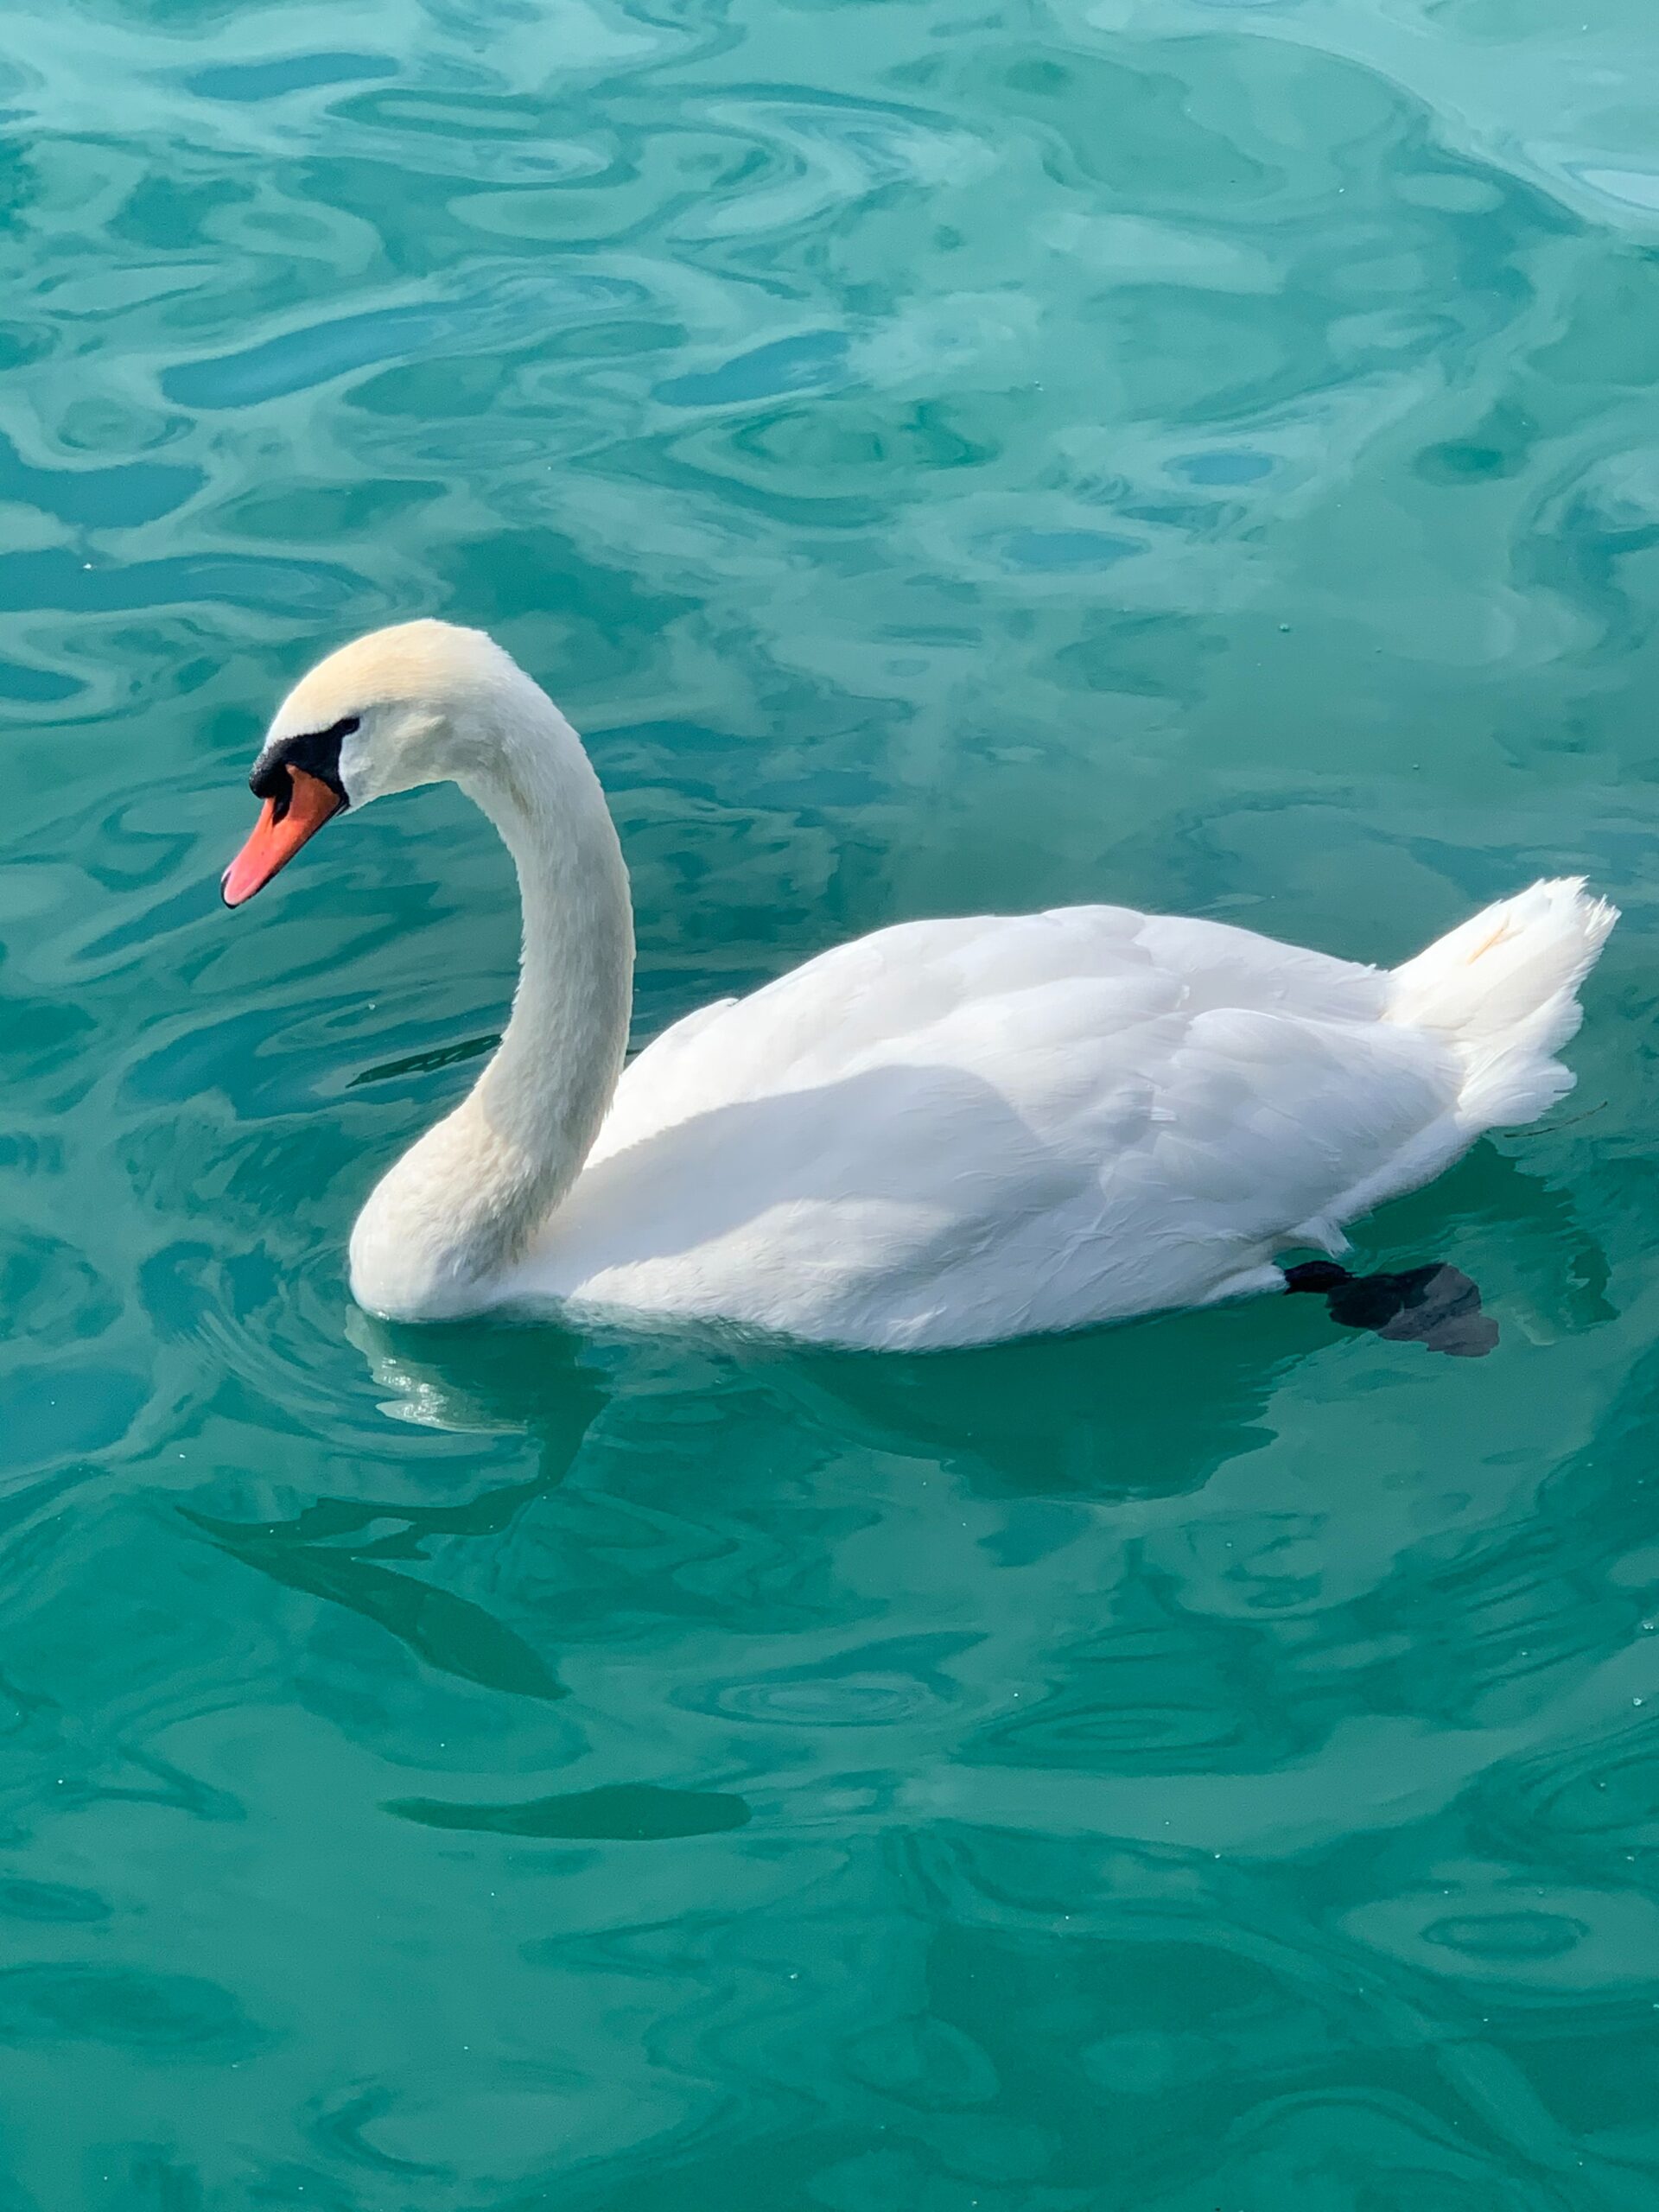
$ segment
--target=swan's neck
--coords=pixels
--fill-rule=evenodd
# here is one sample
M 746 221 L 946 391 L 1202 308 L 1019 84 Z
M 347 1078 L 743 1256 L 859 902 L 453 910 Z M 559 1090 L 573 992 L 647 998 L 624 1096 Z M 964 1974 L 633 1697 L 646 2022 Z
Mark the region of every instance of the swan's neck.
M 459 780 L 496 824 L 517 867 L 523 915 L 521 967 L 510 1020 L 499 1046 L 467 1100 L 419 1141 L 376 1188 L 353 1234 L 351 1258 L 353 1294 L 370 1310 L 397 1318 L 436 1319 L 492 1304 L 499 1282 L 571 1186 L 596 1136 L 621 1071 L 629 1028 L 633 952 L 631 906 L 624 860 L 598 779 L 573 729 L 527 678 L 523 690 L 500 711 L 479 767 Z

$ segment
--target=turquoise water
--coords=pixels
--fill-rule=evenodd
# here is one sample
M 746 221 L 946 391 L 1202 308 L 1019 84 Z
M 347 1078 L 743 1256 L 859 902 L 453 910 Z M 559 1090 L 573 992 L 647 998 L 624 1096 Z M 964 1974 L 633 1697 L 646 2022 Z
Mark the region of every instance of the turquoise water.
M 1103 0 L 1066 7 L 373 0 L 348 10 L 223 0 L 14 0 L 0 56 L 0 497 L 5 1345 L 0 1494 L 0 2206 L 529 2212 L 1648 2212 L 1659 2183 L 1659 1492 L 1655 1484 L 1653 704 L 1659 693 L 1659 166 L 1650 0 Z M 1479 1282 L 1503 1340 L 1482 1362 L 1340 1332 L 1306 1299 L 973 1356 L 882 1361 L 543 1330 L 386 1332 L 348 1306 L 342 1242 L 379 1168 L 467 1082 L 504 1017 L 516 930 L 504 856 L 454 791 L 417 794 L 332 831 L 245 915 L 219 909 L 215 879 L 251 814 L 243 778 L 274 697 L 342 635 L 422 611 L 490 626 L 588 732 L 623 830 L 640 910 L 639 1031 L 895 917 L 1101 896 L 1235 919 L 1351 955 L 1391 959 L 1540 872 L 1587 871 L 1627 913 L 1590 991 L 1574 1101 L 1363 1226 L 1364 1265 L 1452 1260 Z

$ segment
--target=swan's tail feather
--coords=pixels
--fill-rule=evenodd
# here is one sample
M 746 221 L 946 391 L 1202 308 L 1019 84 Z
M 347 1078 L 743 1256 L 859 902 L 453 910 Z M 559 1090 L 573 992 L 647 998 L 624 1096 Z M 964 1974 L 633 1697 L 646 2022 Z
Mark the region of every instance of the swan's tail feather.
M 1459 1117 L 1471 1132 L 1530 1122 L 1572 1088 L 1574 1077 L 1553 1055 L 1577 1032 L 1582 1015 L 1575 995 L 1618 917 L 1616 907 L 1586 894 L 1583 878 L 1540 881 L 1515 897 L 1492 905 L 1393 972 L 1388 1019 L 1440 1034 L 1455 1049 L 1465 1069 Z

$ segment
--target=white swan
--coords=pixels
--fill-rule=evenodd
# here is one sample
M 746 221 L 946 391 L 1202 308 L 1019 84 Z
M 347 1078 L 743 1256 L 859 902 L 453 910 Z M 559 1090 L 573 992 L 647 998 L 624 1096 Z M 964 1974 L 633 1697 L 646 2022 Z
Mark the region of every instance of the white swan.
M 1490 1127 L 1531 1121 L 1572 1085 L 1553 1055 L 1580 1022 L 1575 993 L 1617 917 L 1575 881 L 1543 882 L 1487 910 L 1392 974 L 1281 944 L 1233 927 L 1103 906 L 898 925 L 825 953 L 747 997 L 708 1006 L 671 1027 L 624 1070 L 633 957 L 628 878 L 599 783 L 574 731 L 539 688 L 485 634 L 423 620 L 363 637 L 321 662 L 283 702 L 251 779 L 265 811 L 223 881 L 227 905 L 250 898 L 334 811 L 451 778 L 492 817 L 516 861 L 524 910 L 522 969 L 506 1034 L 467 1100 L 420 1138 L 372 1192 L 351 1237 L 351 1287 L 360 1305 L 383 1317 L 426 1320 L 545 1301 L 632 1315 L 727 1320 L 827 1344 L 906 1349 L 976 1344 L 1287 1287 L 1274 1255 L 1289 1245 L 1343 1249 L 1342 1224 L 1434 1176 Z

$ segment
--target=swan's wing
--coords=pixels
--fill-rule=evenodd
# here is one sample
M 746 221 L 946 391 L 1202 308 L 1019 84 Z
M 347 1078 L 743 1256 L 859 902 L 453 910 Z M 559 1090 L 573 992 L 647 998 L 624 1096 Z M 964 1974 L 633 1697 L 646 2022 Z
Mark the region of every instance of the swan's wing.
M 594 1155 L 595 1161 L 695 1114 L 741 1100 L 838 1079 L 868 1065 L 960 1049 L 955 1039 L 926 1041 L 940 1024 L 963 1020 L 1003 1074 L 1013 1066 L 1027 1037 L 1061 1001 L 1022 1009 L 1016 1002 L 1063 983 L 1104 988 L 1109 995 L 1088 1007 L 1100 1039 L 1141 1014 L 1236 1007 L 1363 1022 L 1381 1018 L 1386 982 L 1379 971 L 1270 940 L 1223 924 L 1148 916 L 1126 908 L 1087 906 L 1018 917 L 993 916 L 899 924 L 828 950 L 745 998 L 724 1000 L 684 1017 L 646 1047 L 626 1069 Z
M 553 1224 L 537 1276 L 557 1293 L 712 1313 L 866 1342 L 952 1341 L 1079 1322 L 1207 1297 L 1421 1141 L 1456 1095 L 1456 1068 L 1431 1039 L 1380 1021 L 1384 981 L 1373 972 L 1215 925 L 1159 921 L 1120 909 L 1089 908 L 1018 918 L 904 925 L 836 950 L 749 997 L 668 1033 L 629 1067 L 600 1149 Z
M 684 1073 L 690 1056 L 688 1048 L 741 1001 L 730 995 L 690 1011 L 651 1040 L 630 1062 L 589 1159 L 594 1162 L 662 1127 L 664 1110 L 684 1086 Z M 644 1080 L 637 1073 L 645 1069 Z
M 1367 1021 L 1380 1018 L 1386 1004 L 1389 979 L 1382 970 L 1274 940 L 1232 925 L 1170 917 L 1137 917 L 1136 946 L 1151 964 L 1182 982 L 1186 1006 L 1194 1013 L 1206 1007 L 1246 1007 L 1338 1020 Z

